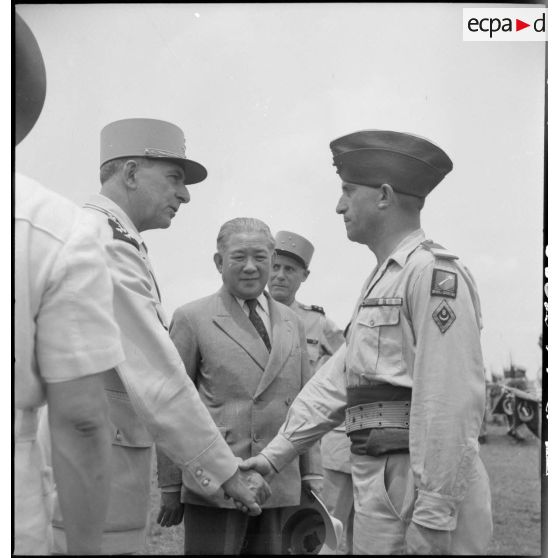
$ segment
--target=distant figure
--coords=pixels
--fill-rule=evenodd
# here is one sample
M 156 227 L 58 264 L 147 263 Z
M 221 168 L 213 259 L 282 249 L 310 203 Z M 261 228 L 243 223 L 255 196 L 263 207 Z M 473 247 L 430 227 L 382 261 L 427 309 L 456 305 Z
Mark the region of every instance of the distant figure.
M 118 328 L 112 315 L 112 285 L 101 247 L 97 242 L 98 231 L 93 220 L 88 220 L 77 206 L 32 180 L 17 173 L 15 183 L 15 218 L 14 391 L 14 555 L 51 554 L 52 547 L 50 483 L 46 482 L 47 469 L 44 453 L 37 441 L 39 409 L 48 404 L 51 436 L 45 441 L 51 451 L 53 471 L 59 490 L 60 509 L 67 522 L 68 552 L 72 554 L 99 554 L 101 550 L 101 534 L 109 497 L 109 464 L 110 440 L 106 401 L 100 374 L 124 360 Z M 16 143 L 20 142 L 31 130 L 41 111 L 46 94 L 46 74 L 40 49 L 30 29 L 16 11 L 15 16 L 15 117 Z
M 212 258 L 224 284 L 218 292 L 180 307 L 174 312 L 170 333 L 185 366 L 225 440 L 239 461 L 255 455 L 274 437 L 285 418 L 292 402 L 311 375 L 306 349 L 306 338 L 303 325 L 295 313 L 285 306 L 274 301 L 264 290 L 270 273 L 274 248 L 274 240 L 267 225 L 256 218 L 235 218 L 222 225 L 217 238 L 217 251 Z M 317 473 L 321 471 L 319 453 L 315 450 L 293 460 L 271 484 L 273 494 L 263 506 L 262 515 L 252 519 L 240 513 L 230 504 L 214 497 L 194 493 L 185 485 L 181 491 L 184 504 L 185 554 L 282 554 L 282 509 L 300 503 L 301 489 L 310 489 Z M 159 482 L 168 500 L 164 504 L 174 508 L 180 500 L 181 473 L 159 454 Z M 173 504 L 171 499 L 173 486 L 175 491 Z

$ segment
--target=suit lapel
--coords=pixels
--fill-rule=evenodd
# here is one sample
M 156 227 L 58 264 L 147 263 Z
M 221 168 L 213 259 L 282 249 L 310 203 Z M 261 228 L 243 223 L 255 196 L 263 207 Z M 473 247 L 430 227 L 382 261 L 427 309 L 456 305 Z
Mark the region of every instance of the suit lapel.
M 246 351 L 249 356 L 264 370 L 267 364 L 270 359 L 270 355 L 261 338 L 236 300 L 223 286 L 218 294 L 218 306 L 216 314 L 213 318 L 213 322 L 227 335 Z
M 291 319 L 286 317 L 282 314 L 278 304 L 265 292 L 269 305 L 272 334 L 272 347 L 267 364 L 256 391 L 255 396 L 261 394 L 273 381 L 282 369 L 284 364 L 291 352 L 296 332 L 296 325 Z

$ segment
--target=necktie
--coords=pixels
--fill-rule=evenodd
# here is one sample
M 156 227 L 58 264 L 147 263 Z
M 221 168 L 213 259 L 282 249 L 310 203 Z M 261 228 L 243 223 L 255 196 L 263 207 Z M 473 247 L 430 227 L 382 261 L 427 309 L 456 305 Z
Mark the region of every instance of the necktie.
M 249 310 L 249 318 L 252 323 L 261 337 L 269 352 L 271 349 L 271 345 L 269 337 L 267 331 L 263 322 L 261 318 L 256 311 L 257 301 L 256 299 L 246 300 Z

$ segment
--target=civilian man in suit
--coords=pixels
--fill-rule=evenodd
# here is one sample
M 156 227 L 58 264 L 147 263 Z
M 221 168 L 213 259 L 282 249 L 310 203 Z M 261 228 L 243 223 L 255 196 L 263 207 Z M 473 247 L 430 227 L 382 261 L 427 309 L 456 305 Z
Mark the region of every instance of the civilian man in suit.
M 243 459 L 258 454 L 275 435 L 285 418 L 291 403 L 311 375 L 307 353 L 304 326 L 292 310 L 274 301 L 264 290 L 269 276 L 274 250 L 274 240 L 266 224 L 256 219 L 238 218 L 224 223 L 219 233 L 214 261 L 223 281 L 223 286 L 217 293 L 182 306 L 174 313 L 170 333 L 188 373 L 197 385 L 200 395 L 234 454 Z M 271 495 L 259 517 L 250 517 L 237 511 L 231 504 L 213 497 L 201 496 L 183 487 L 185 538 L 185 554 L 281 554 L 281 509 L 300 503 L 301 482 L 309 486 L 320 469 L 319 454 L 309 452 L 294 460 L 274 480 Z M 179 507 L 180 472 L 159 452 L 159 482 L 164 494 L 162 512 Z M 162 524 L 169 525 L 180 521 L 181 512 L 173 520 Z

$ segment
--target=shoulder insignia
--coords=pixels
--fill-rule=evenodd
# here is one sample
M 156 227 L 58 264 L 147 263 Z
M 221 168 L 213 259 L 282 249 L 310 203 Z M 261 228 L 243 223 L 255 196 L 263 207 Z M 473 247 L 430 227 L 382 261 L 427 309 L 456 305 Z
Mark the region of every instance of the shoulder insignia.
M 315 305 L 311 305 L 310 308 L 310 310 L 320 313 L 324 315 L 325 315 L 325 312 L 323 308 L 319 306 Z
M 317 344 L 320 342 L 316 339 L 308 338 L 306 340 L 308 344 Z
M 140 248 L 139 244 L 129 233 L 117 220 L 110 216 L 108 218 L 108 222 L 111 227 L 113 231 L 113 238 L 117 240 L 121 240 L 130 244 L 134 246 L 138 251 Z
M 435 268 L 433 270 L 431 286 L 431 296 L 438 296 L 456 298 L 458 280 L 457 273 L 443 269 Z
M 458 257 L 450 252 L 439 244 L 435 243 L 431 240 L 426 240 L 421 243 L 421 246 L 432 253 L 434 257 L 442 259 L 446 259 L 453 260 L 458 259 Z
M 452 309 L 446 300 L 443 300 L 437 308 L 433 312 L 432 316 L 441 333 L 444 334 L 451 326 L 456 320 L 456 316 Z

